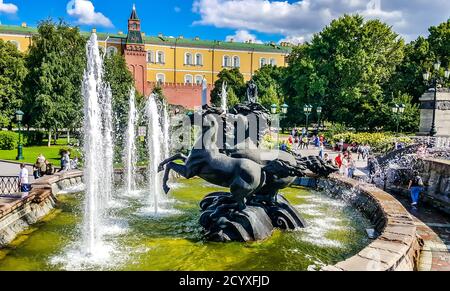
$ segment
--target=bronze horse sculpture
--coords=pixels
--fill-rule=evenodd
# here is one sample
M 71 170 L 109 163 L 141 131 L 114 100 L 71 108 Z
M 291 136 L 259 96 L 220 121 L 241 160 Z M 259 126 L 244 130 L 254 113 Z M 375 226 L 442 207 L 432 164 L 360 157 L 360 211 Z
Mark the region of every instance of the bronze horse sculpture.
M 196 141 L 188 156 L 177 154 L 161 162 L 159 166 L 160 171 L 165 170 L 163 181 L 163 187 L 166 194 L 170 189 L 167 184 L 170 171 L 174 171 L 187 179 L 197 176 L 212 184 L 229 188 L 230 192 L 218 192 L 209 194 L 201 201 L 200 206 L 203 211 L 200 218 L 200 223 L 206 230 L 205 234 L 208 239 L 221 241 L 234 240 L 251 240 L 262 239 L 270 234 L 273 226 L 289 229 L 304 227 L 305 223 L 298 212 L 278 193 L 279 189 L 289 186 L 298 177 L 304 176 L 307 168 L 312 169 L 322 175 L 326 175 L 337 170 L 315 157 L 302 158 L 289 153 L 277 150 L 266 150 L 259 148 L 222 148 L 218 146 L 218 138 L 225 133 L 218 130 L 227 126 L 220 126 L 227 117 L 221 109 L 205 106 L 202 111 L 195 113 L 201 117 L 202 133 Z M 184 164 L 175 163 L 174 160 L 181 160 Z M 248 142 L 250 139 L 247 135 L 244 141 Z M 253 144 L 258 144 L 258 140 L 252 140 Z M 239 107 L 236 115 L 240 114 Z

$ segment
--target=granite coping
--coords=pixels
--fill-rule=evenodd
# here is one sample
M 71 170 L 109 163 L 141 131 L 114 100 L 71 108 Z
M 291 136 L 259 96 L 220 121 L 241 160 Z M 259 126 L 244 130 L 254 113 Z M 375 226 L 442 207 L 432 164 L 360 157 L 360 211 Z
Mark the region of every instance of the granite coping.
M 33 202 L 34 203 L 40 203 L 52 195 L 54 196 L 57 193 L 52 193 L 52 184 L 57 183 L 62 180 L 79 177 L 83 176 L 83 172 L 79 170 L 73 170 L 65 172 L 58 172 L 53 175 L 44 176 L 36 180 L 32 184 L 32 188 L 28 195 L 24 197 L 20 198 L 12 199 L 8 199 L 9 201 L 2 200 L 2 203 L 0 203 L 0 219 L 6 215 L 10 213 L 16 209 L 21 207 L 27 203 Z
M 353 188 L 363 195 L 372 200 L 380 213 L 381 217 L 372 217 L 372 220 L 377 219 L 381 219 L 383 223 L 381 229 L 379 229 L 380 235 L 366 247 L 357 254 L 349 258 L 334 265 L 325 266 L 322 270 L 331 271 L 361 271 L 365 270 L 369 271 L 406 270 L 416 270 L 420 250 L 423 242 L 417 233 L 416 226 L 412 217 L 398 200 L 386 192 L 370 184 L 337 175 L 332 175 L 329 180 L 335 183 L 348 188 Z

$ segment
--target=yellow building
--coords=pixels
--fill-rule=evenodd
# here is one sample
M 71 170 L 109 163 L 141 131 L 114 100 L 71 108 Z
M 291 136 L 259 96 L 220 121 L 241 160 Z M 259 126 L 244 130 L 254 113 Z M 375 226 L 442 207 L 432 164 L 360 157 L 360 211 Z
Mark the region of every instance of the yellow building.
M 128 35 L 120 32 L 116 34 L 98 33 L 99 45 L 109 53 L 125 53 L 129 45 L 143 45 L 146 55 L 145 66 L 146 70 L 142 88 L 136 88 L 144 94 L 148 92 L 146 83 L 153 84 L 158 82 L 165 85 L 172 85 L 179 84 L 195 86 L 201 83 L 204 76 L 210 86 L 215 83 L 218 73 L 225 68 L 238 67 L 246 81 L 250 80 L 254 72 L 264 65 L 268 64 L 280 66 L 286 66 L 286 58 L 292 49 L 286 42 L 279 45 L 273 43 L 261 44 L 248 42 L 244 43 L 229 41 L 202 40 L 198 37 L 192 38 L 185 38 L 181 36 L 175 38 L 162 35 L 154 36 L 146 36 L 140 29 L 140 21 L 134 8 L 129 20 Z M 0 25 L 0 38 L 15 44 L 20 51 L 26 52 L 32 41 L 32 37 L 38 30 L 23 23 L 21 26 Z M 132 33 L 139 33 L 140 38 L 132 38 Z M 87 36 L 92 32 L 81 32 Z

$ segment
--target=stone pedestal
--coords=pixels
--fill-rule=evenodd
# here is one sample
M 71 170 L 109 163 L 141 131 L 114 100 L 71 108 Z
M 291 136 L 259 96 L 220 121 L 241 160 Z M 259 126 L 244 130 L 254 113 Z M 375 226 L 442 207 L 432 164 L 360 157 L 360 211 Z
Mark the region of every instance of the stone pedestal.
M 436 136 L 450 136 L 450 90 L 447 88 L 438 88 L 436 99 L 436 106 L 435 125 L 437 133 Z M 434 89 L 431 89 L 423 94 L 420 99 L 419 99 L 421 103 L 420 108 L 420 126 L 419 130 L 418 135 L 429 135 L 430 130 L 432 122 L 434 99 Z

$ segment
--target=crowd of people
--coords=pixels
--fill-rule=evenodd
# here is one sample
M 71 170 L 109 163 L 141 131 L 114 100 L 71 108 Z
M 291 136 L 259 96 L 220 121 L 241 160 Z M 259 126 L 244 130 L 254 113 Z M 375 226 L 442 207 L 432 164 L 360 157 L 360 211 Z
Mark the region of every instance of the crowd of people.
M 34 162 L 33 167 L 33 176 L 35 180 L 46 175 L 53 175 L 57 169 L 48 161 L 42 153 L 37 157 L 35 164 Z M 26 196 L 30 190 L 31 186 L 29 182 L 29 172 L 24 163 L 21 163 L 18 177 L 19 179 L 19 188 L 22 196 Z M 61 167 L 59 171 L 66 171 L 78 168 L 78 157 L 73 158 L 75 159 L 70 159 L 70 151 L 63 151 L 61 154 Z
M 40 154 L 37 158 L 35 163 L 33 166 L 33 175 L 35 179 L 37 179 L 45 175 L 51 175 L 53 174 L 55 170 L 53 165 L 42 155 L 44 154 Z

